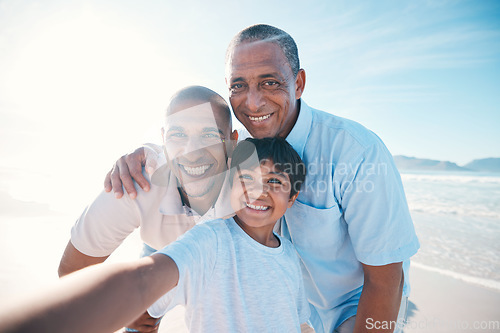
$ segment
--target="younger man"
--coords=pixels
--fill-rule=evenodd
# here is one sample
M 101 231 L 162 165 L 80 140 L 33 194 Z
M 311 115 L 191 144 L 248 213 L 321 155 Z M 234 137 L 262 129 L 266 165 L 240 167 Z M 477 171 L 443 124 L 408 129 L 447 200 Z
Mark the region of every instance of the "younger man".
M 173 289 L 158 300 L 148 310 L 153 317 L 160 317 L 171 307 L 180 304 L 186 305 L 186 321 L 190 332 L 300 332 L 300 324 L 306 322 L 309 316 L 309 306 L 305 298 L 298 255 L 292 244 L 273 232 L 274 225 L 292 205 L 305 178 L 305 167 L 299 156 L 284 139 L 276 138 L 248 139 L 240 143 L 234 151 L 231 166 L 232 181 L 231 204 L 237 213 L 234 218 L 214 220 L 194 227 L 176 241 L 155 254 L 132 263 L 115 264 L 87 269 L 63 279 L 57 290 L 51 292 L 51 296 L 23 306 L 24 311 L 13 311 L 14 315 L 22 312 L 22 317 L 4 316 L 5 321 L 0 326 L 0 332 L 23 332 L 35 327 L 38 332 L 66 331 L 79 332 L 108 332 L 116 329 L 138 315 L 161 295 Z

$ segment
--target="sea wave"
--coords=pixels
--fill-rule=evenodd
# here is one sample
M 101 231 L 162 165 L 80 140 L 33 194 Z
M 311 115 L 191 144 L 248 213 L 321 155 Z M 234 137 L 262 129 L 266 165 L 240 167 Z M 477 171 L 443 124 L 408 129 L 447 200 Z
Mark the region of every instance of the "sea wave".
M 403 181 L 418 181 L 435 182 L 457 183 L 468 184 L 483 184 L 500 185 L 500 176 L 477 174 L 472 175 L 470 174 L 464 175 L 436 173 L 401 173 L 401 177 Z
M 409 206 L 412 212 L 418 212 L 436 215 L 451 215 L 458 216 L 487 218 L 500 220 L 500 177 L 489 174 L 476 173 L 460 174 L 426 173 L 409 173 L 407 174 L 402 174 L 402 178 L 407 196 Z
M 410 212 L 423 213 L 435 215 L 449 215 L 469 217 L 487 218 L 489 219 L 500 220 L 500 211 L 494 210 L 490 208 L 486 207 L 471 206 L 457 205 L 442 205 L 438 203 L 434 202 L 420 202 L 410 201 L 409 206 Z
M 412 260 L 411 265 L 415 267 L 429 271 L 435 272 L 469 283 L 478 285 L 500 291 L 500 282 L 494 280 L 482 278 L 475 277 L 452 271 L 440 268 L 438 268 L 419 263 Z

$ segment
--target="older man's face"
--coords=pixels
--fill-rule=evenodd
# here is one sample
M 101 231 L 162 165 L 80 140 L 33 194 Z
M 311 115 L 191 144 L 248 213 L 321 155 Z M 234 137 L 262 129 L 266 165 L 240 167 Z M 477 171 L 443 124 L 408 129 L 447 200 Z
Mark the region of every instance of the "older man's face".
M 254 138 L 272 137 L 276 136 L 285 137 L 289 134 L 295 123 L 298 115 L 298 100 L 302 93 L 305 81 L 305 75 L 302 69 L 297 77 L 294 76 L 286 57 L 279 46 L 270 42 L 261 41 L 255 42 L 243 43 L 235 47 L 226 65 L 226 80 L 229 90 L 229 98 L 234 113 L 237 118 L 247 129 Z

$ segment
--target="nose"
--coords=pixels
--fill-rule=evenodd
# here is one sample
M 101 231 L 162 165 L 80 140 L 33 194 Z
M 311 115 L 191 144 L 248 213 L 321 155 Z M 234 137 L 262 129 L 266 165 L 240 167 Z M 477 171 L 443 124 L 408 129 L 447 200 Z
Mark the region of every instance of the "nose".
M 203 150 L 205 147 L 199 138 L 195 136 L 190 136 L 186 142 L 183 148 L 183 153 L 184 157 L 193 161 L 197 159 L 201 156 L 203 155 Z
M 258 112 L 259 109 L 265 104 L 265 100 L 264 100 L 262 91 L 257 87 L 249 87 L 249 89 L 246 98 L 246 105 L 249 110 L 253 112 Z
M 260 182 L 253 182 L 251 185 L 247 186 L 246 190 L 247 196 L 250 202 L 254 201 L 258 199 L 264 198 L 268 196 L 269 187 L 267 184 L 263 184 Z

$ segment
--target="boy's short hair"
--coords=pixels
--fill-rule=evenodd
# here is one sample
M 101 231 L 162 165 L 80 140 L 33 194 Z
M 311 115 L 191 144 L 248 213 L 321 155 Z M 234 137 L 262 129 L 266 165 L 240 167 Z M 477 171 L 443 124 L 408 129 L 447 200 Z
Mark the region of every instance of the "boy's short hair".
M 306 167 L 299 155 L 286 140 L 278 137 L 271 138 L 261 138 L 263 139 L 248 138 L 238 144 L 232 155 L 230 173 L 231 182 L 237 169 L 251 169 L 256 167 L 255 163 L 255 159 L 249 158 L 255 153 L 258 155 L 259 164 L 267 160 L 271 160 L 275 166 L 279 171 L 284 172 L 289 175 L 291 187 L 290 197 L 299 192 L 302 185 L 305 180 L 306 172 Z

